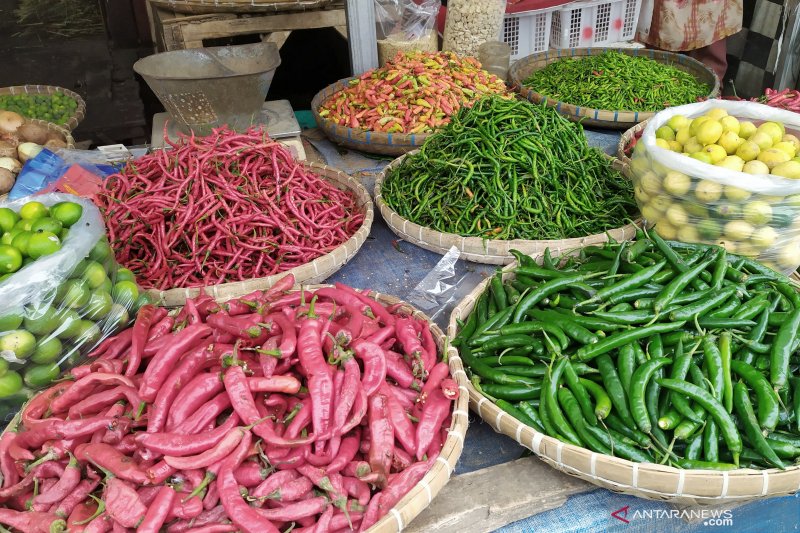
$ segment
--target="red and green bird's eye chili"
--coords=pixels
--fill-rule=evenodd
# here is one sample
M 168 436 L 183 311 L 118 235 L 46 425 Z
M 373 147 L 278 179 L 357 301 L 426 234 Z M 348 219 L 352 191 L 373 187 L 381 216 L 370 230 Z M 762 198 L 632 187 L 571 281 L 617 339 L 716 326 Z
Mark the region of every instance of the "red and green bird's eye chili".
M 738 456 L 742 448 L 742 443 L 741 438 L 730 415 L 720 403 L 709 393 L 697 386 L 686 382 L 678 381 L 665 378 L 655 380 L 659 385 L 676 392 L 686 395 L 703 407 L 716 422 L 726 443 L 734 458 L 734 463 L 738 463 Z
M 800 305 L 792 311 L 787 319 L 780 327 L 773 341 L 770 354 L 770 382 L 776 390 L 785 387 L 788 381 L 789 369 L 789 363 L 792 352 L 792 348 L 798 335 L 798 329 L 800 329 Z M 792 289 L 795 295 L 798 293 Z
M 734 388 L 733 394 L 734 408 L 739 419 L 745 429 L 745 433 L 750 444 L 754 447 L 756 452 L 772 465 L 780 469 L 784 469 L 784 465 L 767 443 L 761 432 L 758 421 L 752 407 L 745 384 L 741 382 L 737 382 Z M 733 448 L 730 452 L 734 453 Z

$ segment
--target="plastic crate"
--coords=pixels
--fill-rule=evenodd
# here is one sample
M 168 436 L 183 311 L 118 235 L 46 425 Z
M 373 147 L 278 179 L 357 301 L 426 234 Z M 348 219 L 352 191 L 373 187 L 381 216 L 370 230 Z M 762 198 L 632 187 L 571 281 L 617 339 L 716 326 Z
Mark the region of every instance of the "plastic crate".
M 570 3 L 553 12 L 551 24 L 551 46 L 555 48 L 572 48 L 596 46 L 632 39 L 635 34 L 642 0 L 590 0 L 588 1 Z
M 552 14 L 566 3 L 562 0 L 513 0 L 508 2 L 502 31 L 501 40 L 509 45 L 511 49 L 510 60 L 514 61 L 531 54 L 546 51 L 549 47 L 550 42 Z

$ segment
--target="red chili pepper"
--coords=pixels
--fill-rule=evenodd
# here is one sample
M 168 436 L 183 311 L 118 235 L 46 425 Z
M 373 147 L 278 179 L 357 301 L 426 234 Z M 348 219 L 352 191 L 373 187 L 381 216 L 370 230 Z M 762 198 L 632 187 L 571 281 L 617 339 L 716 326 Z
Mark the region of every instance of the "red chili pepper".
M 137 533 L 158 533 L 165 522 L 176 497 L 176 492 L 171 486 L 162 486 L 153 502 L 149 505 L 142 521 L 137 528 Z
M 388 484 L 385 490 L 383 491 L 379 505 L 379 516 L 386 514 L 393 507 L 421 480 L 430 469 L 431 463 L 426 461 L 415 463 L 405 470 L 395 475 Z
M 194 434 L 170 433 L 138 433 L 135 437 L 136 443 L 156 453 L 178 457 L 201 453 L 215 446 L 240 422 L 237 413 L 232 413 L 222 424 L 207 432 Z
M 376 344 L 380 345 L 384 342 L 392 338 L 395 333 L 395 329 L 394 325 L 389 325 L 381 328 L 363 340 Z
M 113 525 L 113 521 L 107 513 L 104 513 L 97 517 L 85 526 L 84 533 L 103 533 L 112 530 Z
M 177 367 L 170 371 L 159 387 L 152 405 L 148 413 L 147 433 L 154 433 L 162 431 L 166 423 L 170 406 L 182 387 L 194 377 L 205 362 L 216 360 L 217 356 L 212 346 L 205 340 L 196 345 L 177 363 Z
M 173 401 L 170 407 L 166 427 L 168 431 L 172 431 L 178 425 L 188 418 L 191 414 L 196 412 L 203 404 L 211 399 L 224 390 L 224 387 L 219 375 L 212 373 L 201 373 L 196 376 L 183 387 Z
M 384 350 L 385 359 L 387 367 L 387 376 L 393 379 L 399 385 L 404 388 L 414 388 L 420 390 L 422 385 L 414 376 L 409 365 L 405 361 L 401 355 L 391 350 Z
M 449 414 L 451 406 L 451 401 L 446 398 L 440 389 L 434 389 L 429 396 L 417 427 L 417 441 L 416 456 L 417 460 L 422 460 L 429 449 L 434 437 L 439 431 L 443 423 Z
M 364 532 L 377 522 L 381 515 L 381 507 L 380 505 L 383 493 L 379 492 L 372 497 L 367 505 L 366 509 L 362 518 L 359 532 Z
M 255 301 L 250 299 L 257 296 L 256 292 L 249 295 L 246 295 L 239 298 L 227 301 L 220 306 L 228 316 L 235 316 L 252 313 L 257 305 L 251 305 L 245 302 L 251 302 L 255 303 Z
M 343 480 L 344 487 L 348 494 L 358 501 L 359 505 L 366 506 L 370 499 L 370 489 L 367 483 L 358 479 L 350 477 L 344 477 Z
M 158 352 L 149 363 L 146 369 L 138 392 L 144 401 L 150 402 L 154 400 L 162 383 L 166 380 L 170 371 L 184 354 L 196 347 L 203 339 L 211 334 L 212 330 L 209 326 L 202 324 L 193 324 L 185 328 L 175 335 L 172 341 Z
M 119 478 L 139 484 L 146 484 L 148 481 L 148 477 L 136 464 L 131 458 L 122 454 L 109 445 L 102 443 L 94 443 L 90 444 L 82 444 L 75 448 L 75 455 L 78 460 L 92 463 L 102 469 L 110 472 Z
M 38 425 L 32 430 L 19 433 L 14 442 L 29 449 L 37 448 L 48 440 L 63 439 L 69 439 L 77 437 L 91 435 L 98 431 L 119 426 L 127 428 L 130 424 L 130 420 L 112 416 L 99 416 L 81 420 L 70 420 L 50 419 Z
M 365 341 L 353 341 L 352 345 L 356 355 L 362 362 L 364 366 L 364 371 L 362 379 L 362 385 L 368 395 L 371 395 L 380 388 L 381 384 L 385 382 L 387 371 L 386 357 L 383 350 L 378 345 Z
M 281 353 L 281 357 L 285 359 L 290 357 L 295 353 L 297 338 L 294 324 L 287 319 L 282 313 L 273 313 L 265 317 L 269 320 L 271 320 L 281 329 L 281 340 L 278 348 Z
M 33 503 L 37 505 L 42 504 L 53 504 L 63 499 L 75 489 L 81 480 L 81 469 L 75 457 L 71 456 L 69 462 L 64 470 L 64 472 L 56 484 L 47 491 L 40 494 L 33 499 Z
M 381 393 L 386 399 L 388 416 L 393 429 L 393 436 L 408 453 L 413 454 L 416 452 L 416 444 L 415 429 L 406 411 L 394 395 L 389 385 L 384 382 L 381 388 Z
M 264 323 L 264 319 L 260 313 L 251 313 L 247 315 L 237 316 L 231 316 L 221 312 L 209 316 L 206 323 L 217 330 L 233 335 L 238 339 L 245 341 L 246 345 L 262 344 L 272 332 L 272 325 Z
M 238 484 L 248 488 L 252 488 L 257 486 L 264 481 L 271 471 L 265 468 L 255 461 L 246 461 L 234 471 L 234 475 Z
M 449 400 L 454 400 L 458 398 L 460 394 L 460 390 L 458 385 L 456 381 L 450 378 L 446 378 L 441 382 L 440 388 L 445 397 Z
M 7 447 L 7 452 L 11 459 L 15 461 L 32 461 L 36 458 L 31 451 L 23 448 L 18 444 L 17 440 L 12 440 Z M 20 439 L 24 445 L 25 438 Z
M 66 411 L 72 405 L 85 398 L 98 386 L 115 386 L 122 385 L 134 388 L 134 384 L 129 378 L 115 374 L 103 373 L 95 373 L 87 376 L 76 381 L 59 396 L 55 397 L 50 404 L 49 408 L 52 413 L 58 413 Z
M 176 426 L 172 431 L 179 433 L 191 434 L 198 433 L 205 430 L 205 428 L 209 423 L 213 423 L 218 416 L 231 406 L 231 402 L 229 396 L 225 393 L 221 393 L 216 396 L 202 405 L 190 416 L 185 420 Z
M 116 359 L 124 353 L 130 346 L 132 338 L 132 330 L 126 329 L 112 338 L 114 340 L 109 343 L 106 350 L 101 354 L 98 353 L 97 358 L 112 360 Z
M 170 316 L 165 316 L 161 318 L 151 326 L 149 332 L 146 345 L 151 343 L 163 337 L 172 330 L 175 324 L 175 319 Z
M 33 429 L 37 424 L 45 422 L 41 418 L 50 408 L 51 401 L 73 385 L 71 382 L 60 382 L 41 392 L 32 398 L 23 409 L 20 417 L 23 427 L 28 430 Z
M 287 505 L 283 507 L 271 509 L 257 509 L 257 512 L 264 517 L 275 522 L 287 522 L 296 521 L 303 518 L 316 515 L 323 512 L 329 506 L 327 498 L 323 497 L 316 497 Z
M 204 526 L 188 529 L 187 532 L 192 533 L 218 533 L 233 532 L 237 531 L 237 527 L 231 524 L 210 524 Z
M 227 457 L 238 445 L 247 429 L 239 427 L 231 430 L 212 448 L 205 451 L 197 455 L 183 457 L 165 456 L 164 461 L 175 469 L 180 470 L 203 468 L 215 463 Z
M 116 477 L 111 477 L 106 483 L 106 488 L 103 499 L 106 505 L 106 511 L 112 519 L 127 528 L 133 528 L 137 526 L 147 511 L 147 509 L 141 501 L 135 489 L 124 481 Z
M 282 484 L 276 489 L 265 495 L 265 498 L 282 502 L 290 502 L 299 500 L 311 493 L 313 487 L 313 483 L 305 477 L 300 477 Z
M 134 376 L 137 372 L 143 356 L 144 347 L 147 341 L 150 329 L 156 316 L 156 307 L 147 303 L 139 309 L 136 319 L 132 328 L 132 333 L 131 348 L 129 352 L 128 363 L 125 372 L 125 376 Z
M 312 405 L 312 425 L 314 433 L 320 435 L 326 435 L 330 429 L 332 420 L 333 408 L 333 382 L 328 365 L 322 352 L 321 341 L 322 322 L 315 318 L 309 318 L 302 323 L 298 337 L 298 354 L 300 364 L 306 374 L 308 387 Z
M 377 318 L 386 326 L 395 324 L 395 317 L 391 315 L 387 309 L 380 303 L 342 283 L 338 282 L 334 284 L 336 288 L 355 297 L 364 304 L 368 306 L 372 312 L 372 315 Z
M 447 363 L 441 362 L 435 365 L 431 370 L 425 383 L 416 400 L 416 404 L 414 408 L 414 414 L 417 418 L 421 415 L 423 407 L 432 390 L 439 388 L 443 380 L 449 376 L 450 372 Z
M 65 531 L 67 522 L 49 513 L 29 511 L 22 512 L 9 509 L 0 509 L 0 524 L 12 527 L 24 533 L 39 533 L 51 531 Z
M 90 395 L 84 399 L 72 405 L 67 412 L 70 419 L 83 418 L 89 415 L 98 413 L 107 407 L 122 399 L 126 399 L 129 405 L 135 410 L 138 408 L 142 401 L 138 394 L 136 388 L 123 385 L 104 391 Z
M 427 372 L 425 368 L 425 359 L 424 350 L 420 341 L 417 335 L 414 319 L 408 318 L 398 318 L 396 321 L 396 332 L 398 340 L 402 346 L 404 352 L 412 361 L 412 372 L 415 377 L 423 379 L 427 376 Z
M 270 377 L 250 377 L 247 379 L 249 388 L 251 392 L 275 392 L 289 394 L 295 394 L 300 390 L 301 384 L 295 377 L 287 375 L 274 375 Z
M 369 463 L 372 470 L 385 477 L 390 473 L 394 446 L 394 430 L 389 418 L 388 397 L 381 393 L 375 393 L 369 400 L 369 426 L 371 441 L 369 453 Z
M 74 509 L 67 520 L 67 529 L 70 533 L 84 531 L 87 520 L 90 520 L 95 515 L 98 506 L 95 502 L 91 501 L 79 503 Z M 80 524 L 77 522 L 83 522 Z
M 72 491 L 59 502 L 53 505 L 50 510 L 58 516 L 63 518 L 71 515 L 76 506 L 87 499 L 88 495 L 98 486 L 100 480 L 92 479 L 82 479 Z
M 182 497 L 185 493 L 179 493 L 173 501 L 173 505 L 168 514 L 167 521 L 170 521 L 176 518 L 183 520 L 192 520 L 199 516 L 203 511 L 203 503 L 199 497 L 193 496 L 188 498 Z
M 246 504 L 242 498 L 231 467 L 227 466 L 222 468 L 216 482 L 218 492 L 225 511 L 235 525 L 245 533 L 278 533 L 279 531 L 271 521 L 254 508 Z

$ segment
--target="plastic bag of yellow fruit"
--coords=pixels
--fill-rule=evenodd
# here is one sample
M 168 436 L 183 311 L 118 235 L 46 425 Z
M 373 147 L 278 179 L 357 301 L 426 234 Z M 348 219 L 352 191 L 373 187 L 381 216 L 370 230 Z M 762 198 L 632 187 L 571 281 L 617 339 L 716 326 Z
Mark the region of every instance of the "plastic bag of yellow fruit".
M 637 202 L 648 224 L 655 224 L 664 237 L 686 242 L 717 243 L 731 252 L 757 259 L 775 270 L 788 272 L 800 266 L 800 114 L 790 112 L 751 102 L 718 100 L 670 108 L 655 115 L 649 122 L 631 157 L 630 172 Z

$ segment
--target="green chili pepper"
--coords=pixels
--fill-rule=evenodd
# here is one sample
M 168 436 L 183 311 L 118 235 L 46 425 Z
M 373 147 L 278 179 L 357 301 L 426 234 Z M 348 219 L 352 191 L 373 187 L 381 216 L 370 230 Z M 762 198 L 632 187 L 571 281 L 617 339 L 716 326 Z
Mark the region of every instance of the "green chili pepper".
M 772 343 L 770 358 L 770 382 L 776 390 L 786 386 L 788 380 L 789 370 L 789 362 L 792 352 L 792 348 L 798 333 L 798 328 L 800 328 L 800 305 L 793 310 L 787 319 L 780 327 Z
M 757 370 L 750 365 L 742 361 L 732 360 L 730 364 L 731 370 L 744 380 L 747 385 L 755 391 L 757 402 L 758 418 L 759 424 L 765 431 L 770 432 L 776 428 L 779 416 L 779 408 L 780 400 L 776 392 L 770 385 L 769 381 Z
M 648 362 L 636 369 L 631 379 L 630 394 L 630 412 L 639 429 L 645 433 L 650 433 L 652 428 L 652 422 L 645 403 L 645 391 L 650 379 L 659 368 L 672 363 L 672 359 L 662 358 L 656 358 L 648 361 Z
M 733 391 L 733 401 L 735 410 L 738 417 L 745 429 L 745 433 L 749 441 L 754 447 L 756 452 L 762 456 L 771 464 L 777 468 L 784 469 L 784 465 L 767 443 L 761 432 L 760 428 L 749 399 L 746 387 L 743 382 L 737 382 Z M 734 454 L 734 462 L 736 462 L 735 450 L 731 449 Z

